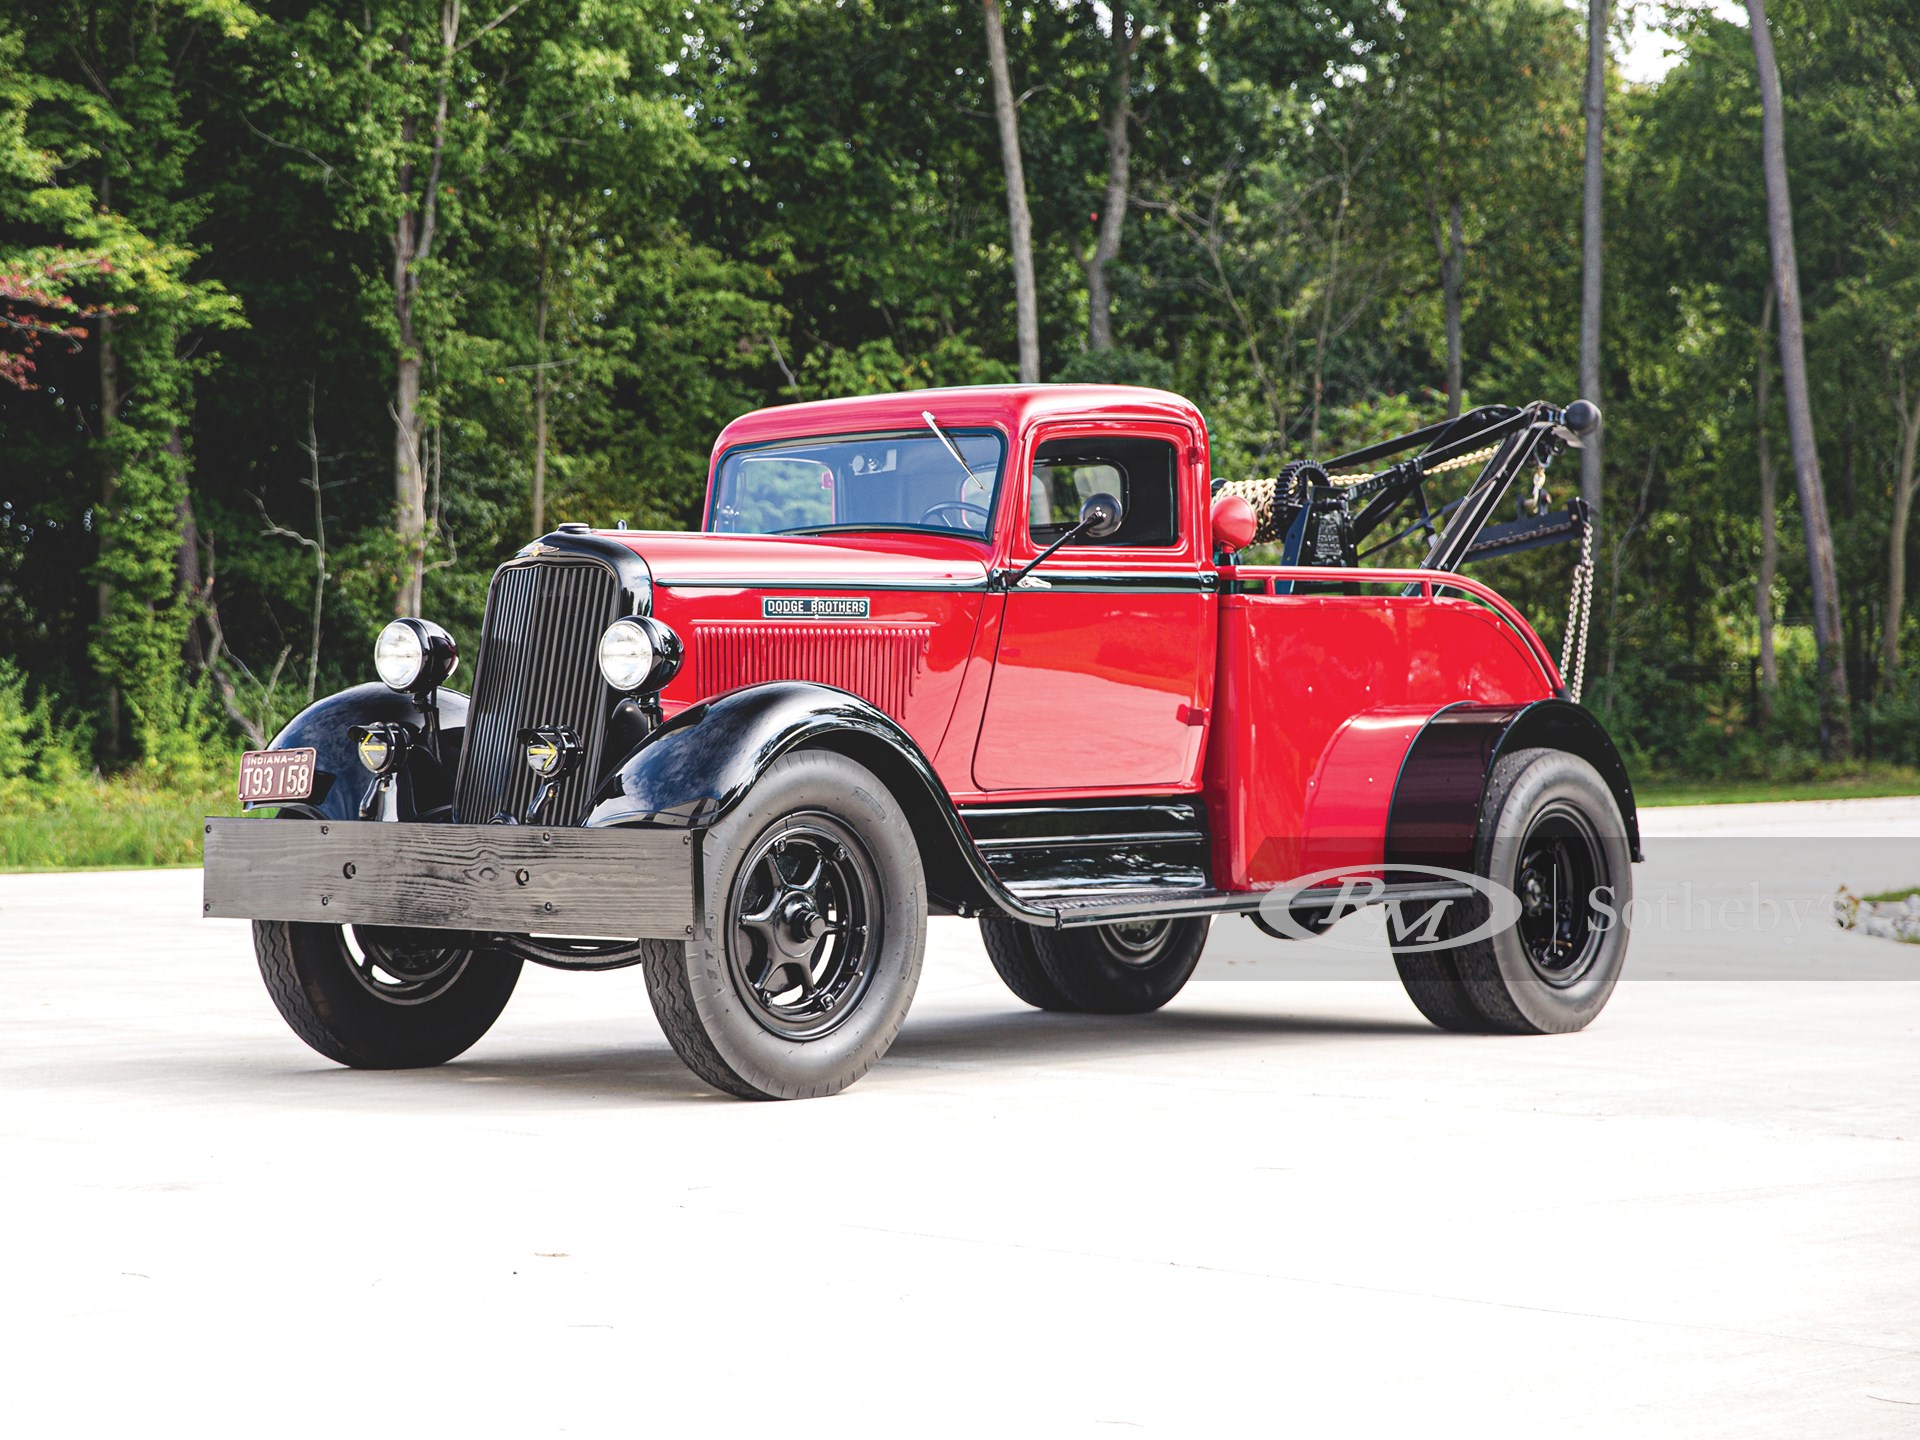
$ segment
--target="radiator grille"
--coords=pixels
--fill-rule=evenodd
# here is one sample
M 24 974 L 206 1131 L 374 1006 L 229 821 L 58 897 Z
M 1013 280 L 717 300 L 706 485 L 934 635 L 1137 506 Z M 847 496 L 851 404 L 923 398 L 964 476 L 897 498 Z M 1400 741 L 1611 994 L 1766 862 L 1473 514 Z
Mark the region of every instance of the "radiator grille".
M 521 817 L 536 787 L 517 737 L 524 727 L 564 724 L 580 737 L 586 751 L 583 763 L 565 779 L 540 818 L 557 826 L 580 823 L 600 764 L 604 728 L 612 697 L 597 668 L 597 641 L 617 610 L 618 582 L 611 570 L 597 563 L 538 563 L 506 566 L 496 574 L 489 594 L 456 789 L 456 818 L 467 823 L 486 823 L 502 812 Z
M 860 696 L 895 719 L 904 720 L 908 697 L 913 693 L 931 634 L 931 626 L 915 624 L 852 624 L 837 622 L 814 624 L 711 622 L 694 624 L 691 649 L 701 695 L 712 696 L 740 686 L 779 680 L 803 680 L 834 686 Z

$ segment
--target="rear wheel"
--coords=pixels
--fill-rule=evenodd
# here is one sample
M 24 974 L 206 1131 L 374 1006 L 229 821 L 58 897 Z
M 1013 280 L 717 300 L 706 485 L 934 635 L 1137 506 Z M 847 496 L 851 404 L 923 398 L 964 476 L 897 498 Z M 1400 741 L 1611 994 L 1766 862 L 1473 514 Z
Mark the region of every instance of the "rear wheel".
M 1060 930 L 1031 929 L 1032 941 L 1043 976 L 1068 1003 L 1063 1008 L 1106 1014 L 1146 1013 L 1164 1006 L 1182 989 L 1196 967 L 1210 930 L 1210 919 L 1204 916 Z
M 464 1052 L 484 1035 L 503 1010 L 514 989 L 522 967 L 518 957 L 448 943 L 459 938 L 443 932 L 255 920 L 253 927 L 258 962 L 272 1000 L 295 1033 L 325 1057 L 355 1068 L 414 1068 L 442 1064 Z
M 1552 749 L 1528 749 L 1501 759 L 1489 778 L 1476 847 L 1476 872 L 1516 896 L 1520 913 L 1512 925 L 1461 944 L 1428 951 L 1396 950 L 1396 964 L 1415 1005 L 1441 1028 L 1523 1034 L 1562 1033 L 1585 1028 L 1604 1008 L 1624 964 L 1629 932 L 1620 919 L 1632 900 L 1631 856 L 1615 799 L 1592 766 L 1578 756 Z M 1483 898 L 1450 911 L 1442 936 L 1467 934 L 1483 925 L 1489 912 Z
M 927 900 L 915 836 L 891 794 L 869 771 L 836 752 L 804 751 L 777 760 L 737 808 L 707 834 L 704 850 L 710 880 L 703 933 L 685 944 L 663 947 L 644 962 L 650 999 L 673 1048 L 697 1075 L 720 1090 L 745 1098 L 801 1098 L 833 1094 L 864 1075 L 890 1047 L 907 1013 L 922 968 Z

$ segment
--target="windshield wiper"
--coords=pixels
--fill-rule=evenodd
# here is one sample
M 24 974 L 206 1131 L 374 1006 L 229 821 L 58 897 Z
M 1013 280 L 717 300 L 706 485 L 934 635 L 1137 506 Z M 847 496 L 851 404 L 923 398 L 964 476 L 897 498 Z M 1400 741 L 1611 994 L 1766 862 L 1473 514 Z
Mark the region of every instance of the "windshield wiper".
M 985 486 L 967 463 L 957 445 L 937 421 L 931 411 L 922 411 L 922 418 L 971 480 L 977 485 Z
M 815 536 L 844 531 L 871 532 L 931 533 L 940 534 L 954 533 L 947 527 L 913 524 L 901 522 L 881 522 L 845 521 L 821 525 L 766 532 L 775 536 Z

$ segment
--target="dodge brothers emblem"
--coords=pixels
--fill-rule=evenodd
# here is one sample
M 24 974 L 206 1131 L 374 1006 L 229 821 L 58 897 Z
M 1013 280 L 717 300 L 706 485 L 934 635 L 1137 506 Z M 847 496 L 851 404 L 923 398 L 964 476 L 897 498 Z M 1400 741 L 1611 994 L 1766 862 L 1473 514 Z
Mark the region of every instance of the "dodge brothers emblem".
M 864 597 L 763 597 L 762 619 L 786 618 L 867 619 L 870 612 L 870 600 Z

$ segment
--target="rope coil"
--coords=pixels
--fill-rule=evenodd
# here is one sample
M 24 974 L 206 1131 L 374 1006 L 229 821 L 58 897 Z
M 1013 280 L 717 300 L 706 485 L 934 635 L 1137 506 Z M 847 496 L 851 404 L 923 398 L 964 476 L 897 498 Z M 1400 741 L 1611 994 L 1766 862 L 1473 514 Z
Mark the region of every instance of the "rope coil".
M 1428 477 L 1479 464 L 1493 457 L 1498 449 L 1498 445 L 1486 447 L 1430 466 L 1421 467 L 1423 476 Z M 1379 479 L 1384 472 L 1333 475 L 1329 478 L 1335 486 L 1348 487 L 1359 485 L 1369 481 Z
M 1251 544 L 1275 543 L 1281 539 L 1294 513 L 1310 503 L 1312 488 L 1321 486 L 1347 492 L 1350 503 L 1363 496 L 1368 487 L 1385 485 L 1392 472 L 1354 473 L 1331 476 L 1313 461 L 1298 461 L 1282 467 L 1274 478 L 1215 482 L 1212 493 L 1238 496 L 1247 501 L 1255 513 L 1257 529 Z M 1423 468 L 1423 475 L 1429 477 L 1481 464 L 1494 456 L 1499 447 L 1490 446 Z

